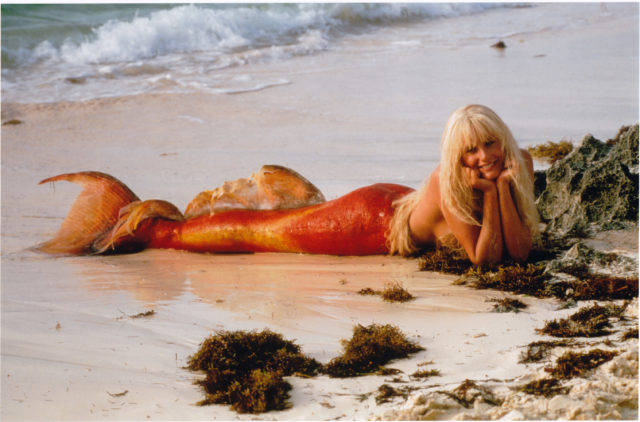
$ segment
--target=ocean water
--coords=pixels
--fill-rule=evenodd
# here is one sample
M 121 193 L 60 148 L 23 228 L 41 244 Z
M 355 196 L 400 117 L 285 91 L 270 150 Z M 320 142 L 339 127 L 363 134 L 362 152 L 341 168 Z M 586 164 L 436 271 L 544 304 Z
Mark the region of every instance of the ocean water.
M 2 101 L 37 102 L 70 101 L 153 92 L 175 93 L 202 92 L 225 94 L 251 91 L 289 83 L 288 75 L 266 78 L 229 78 L 224 69 L 249 67 L 253 64 L 290 60 L 296 57 L 324 53 L 351 37 L 395 26 L 422 26 L 427 33 L 431 23 L 466 15 L 479 15 L 497 9 L 536 8 L 531 5 L 488 3 L 332 4 L 219 4 L 215 5 L 125 4 L 2 5 Z M 547 16 L 543 19 L 523 19 L 514 13 L 514 17 L 497 26 L 474 27 L 471 31 L 447 33 L 439 29 L 432 33 L 434 42 L 445 39 L 450 43 L 461 43 L 473 39 L 490 39 L 520 32 L 537 31 L 571 24 L 567 15 Z

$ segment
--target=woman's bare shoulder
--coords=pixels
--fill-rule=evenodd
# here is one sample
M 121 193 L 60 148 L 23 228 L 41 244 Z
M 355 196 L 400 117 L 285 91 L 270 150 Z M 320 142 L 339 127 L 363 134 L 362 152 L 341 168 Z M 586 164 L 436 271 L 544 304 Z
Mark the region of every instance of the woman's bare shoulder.
M 533 163 L 533 159 L 530 153 L 525 149 L 520 149 L 520 151 L 522 155 L 527 168 L 532 175 L 533 173 L 533 167 L 534 169 Z

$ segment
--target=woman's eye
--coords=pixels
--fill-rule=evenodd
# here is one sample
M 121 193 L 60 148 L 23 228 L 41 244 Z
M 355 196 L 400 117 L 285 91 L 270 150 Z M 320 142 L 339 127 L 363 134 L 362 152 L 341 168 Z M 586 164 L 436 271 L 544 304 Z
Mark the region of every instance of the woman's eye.
M 477 151 L 477 147 L 469 147 L 464 151 L 469 154 L 473 153 Z
M 489 147 L 490 146 L 494 144 L 496 142 L 493 140 L 489 140 L 485 141 L 485 146 Z

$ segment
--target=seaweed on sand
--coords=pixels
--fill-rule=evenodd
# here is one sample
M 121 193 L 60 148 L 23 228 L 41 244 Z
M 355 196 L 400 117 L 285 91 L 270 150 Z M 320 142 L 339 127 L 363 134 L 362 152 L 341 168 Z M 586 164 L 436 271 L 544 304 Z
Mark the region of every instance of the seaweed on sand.
M 380 292 L 368 287 L 366 288 L 364 288 L 359 291 L 358 294 L 363 295 L 370 295 L 374 296 L 379 294 Z
M 567 156 L 573 149 L 573 144 L 565 140 L 558 142 L 549 141 L 543 144 L 530 147 L 527 149 L 528 151 L 534 159 L 552 164 L 559 160 L 560 160 Z
M 410 354 L 423 350 L 421 346 L 407 339 L 403 333 L 396 327 L 388 324 L 384 325 L 374 324 L 367 326 L 357 325 L 354 329 L 352 338 L 347 341 L 342 339 L 343 354 L 333 359 L 325 365 L 323 372 L 332 377 L 342 378 L 362 375 L 374 372 L 393 359 L 406 357 Z
M 575 346 L 577 343 L 573 340 L 554 340 L 552 341 L 538 341 L 527 344 L 525 351 L 521 352 L 519 363 L 530 363 L 539 362 L 549 356 L 551 350 L 558 347 L 566 347 Z
M 485 403 L 496 406 L 501 404 L 501 400 L 495 397 L 491 391 L 491 390 L 485 387 L 477 385 L 474 381 L 467 379 L 452 391 L 446 391 L 440 390 L 437 392 L 443 394 L 453 399 L 461 405 L 467 408 L 473 407 L 475 402 L 479 400 Z
M 414 299 L 415 297 L 410 293 L 398 282 L 397 282 L 387 284 L 381 293 L 381 297 L 388 302 L 406 302 Z
M 570 389 L 569 387 L 562 387 L 559 380 L 555 378 L 545 378 L 543 379 L 535 380 L 521 386 L 517 387 L 517 390 L 533 395 L 543 396 L 549 398 L 559 394 L 567 394 Z
M 488 302 L 495 302 L 492 312 L 502 313 L 509 312 L 519 313 L 521 309 L 526 309 L 527 305 L 518 299 L 510 298 L 506 297 L 501 299 L 489 299 Z
M 626 341 L 632 339 L 638 339 L 639 335 L 638 327 L 635 327 L 624 332 L 621 336 L 619 341 Z
M 544 272 L 545 266 L 542 264 L 530 264 L 522 265 L 517 263 L 512 265 L 505 264 L 493 267 L 483 266 L 470 268 L 462 277 L 453 283 L 457 285 L 468 285 L 474 288 L 481 289 L 493 289 L 521 294 L 526 294 L 537 297 L 550 296 L 549 287 L 545 282 L 548 278 Z
M 509 261 L 494 265 L 473 265 L 459 249 L 444 245 L 438 245 L 419 259 L 419 268 L 424 271 L 435 271 L 459 275 L 461 276 L 452 283 L 456 285 L 465 285 L 478 289 L 491 289 L 529 295 L 536 297 L 556 297 L 561 299 L 594 300 L 632 299 L 638 296 L 638 277 L 619 277 L 603 274 L 595 274 L 586 265 L 562 265 L 556 271 L 570 275 L 573 279 L 560 280 L 548 271 L 548 263 L 555 253 L 550 251 L 534 250 L 530 255 L 528 263 L 522 264 Z M 611 254 L 610 260 L 616 259 L 615 254 Z
M 605 306 L 601 306 L 596 303 L 592 306 L 582 308 L 567 318 L 555 320 L 547 321 L 542 329 L 536 330 L 542 334 L 546 334 L 557 337 L 596 337 L 610 334 L 612 332 L 606 329 L 610 327 L 609 317 L 620 317 L 628 305 L 628 302 L 620 306 L 612 304 Z
M 383 384 L 378 388 L 378 392 L 375 398 L 378 405 L 389 402 L 395 397 L 401 397 L 406 399 L 411 391 L 413 391 L 418 388 L 409 386 L 400 388 L 395 388 L 387 384 Z
M 557 359 L 555 367 L 551 368 L 550 372 L 553 377 L 560 379 L 569 379 L 577 376 L 581 376 L 603 364 L 609 361 L 619 354 L 617 351 L 607 351 L 600 349 L 594 349 L 588 352 L 580 353 L 568 351 Z
M 617 299 L 631 299 L 638 296 L 638 277 L 620 277 L 605 275 L 592 274 L 590 270 L 585 266 L 579 265 L 568 266 L 563 268 L 562 272 L 576 277 L 578 280 L 572 283 L 571 288 L 574 290 L 573 297 L 578 300 L 590 300 L 606 298 L 614 300 Z
M 413 378 L 421 379 L 433 377 L 431 376 L 439 376 L 441 375 L 440 371 L 436 369 L 431 369 L 433 370 L 419 370 L 410 375 Z
M 429 249 L 425 250 L 424 254 L 420 257 L 418 262 L 419 268 L 423 271 L 428 271 L 441 272 L 451 274 L 462 275 L 474 266 L 468 259 L 464 251 L 459 248 L 451 247 L 444 245 L 438 244 Z
M 371 288 L 364 288 L 357 292 L 361 295 L 376 295 L 381 296 L 384 301 L 391 302 L 406 302 L 414 299 L 415 297 L 404 288 L 400 283 L 396 281 L 397 282 L 387 283 L 382 291 L 375 290 Z
M 258 413 L 270 410 L 280 410 L 287 407 L 288 392 L 292 387 L 282 377 L 296 374 L 315 375 L 321 366 L 318 362 L 301 354 L 299 346 L 268 330 L 262 332 L 228 331 L 219 332 L 205 340 L 198 351 L 189 360 L 187 369 L 205 371 L 206 375 L 204 379 L 197 382 L 205 389 L 206 398 L 198 404 L 230 404 L 232 409 L 242 413 Z

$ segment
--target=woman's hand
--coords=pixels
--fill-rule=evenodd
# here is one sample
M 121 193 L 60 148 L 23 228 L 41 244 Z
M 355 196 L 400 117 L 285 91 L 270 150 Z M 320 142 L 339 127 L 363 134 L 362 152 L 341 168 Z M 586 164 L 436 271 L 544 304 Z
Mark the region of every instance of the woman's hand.
M 469 183 L 472 188 L 484 192 L 488 192 L 496 187 L 495 181 L 490 180 L 482 178 L 479 170 L 474 168 L 464 167 L 464 171 L 466 176 Z
M 505 186 L 509 186 L 510 183 L 512 179 L 514 172 L 513 168 L 504 168 L 497 178 L 497 184 Z

